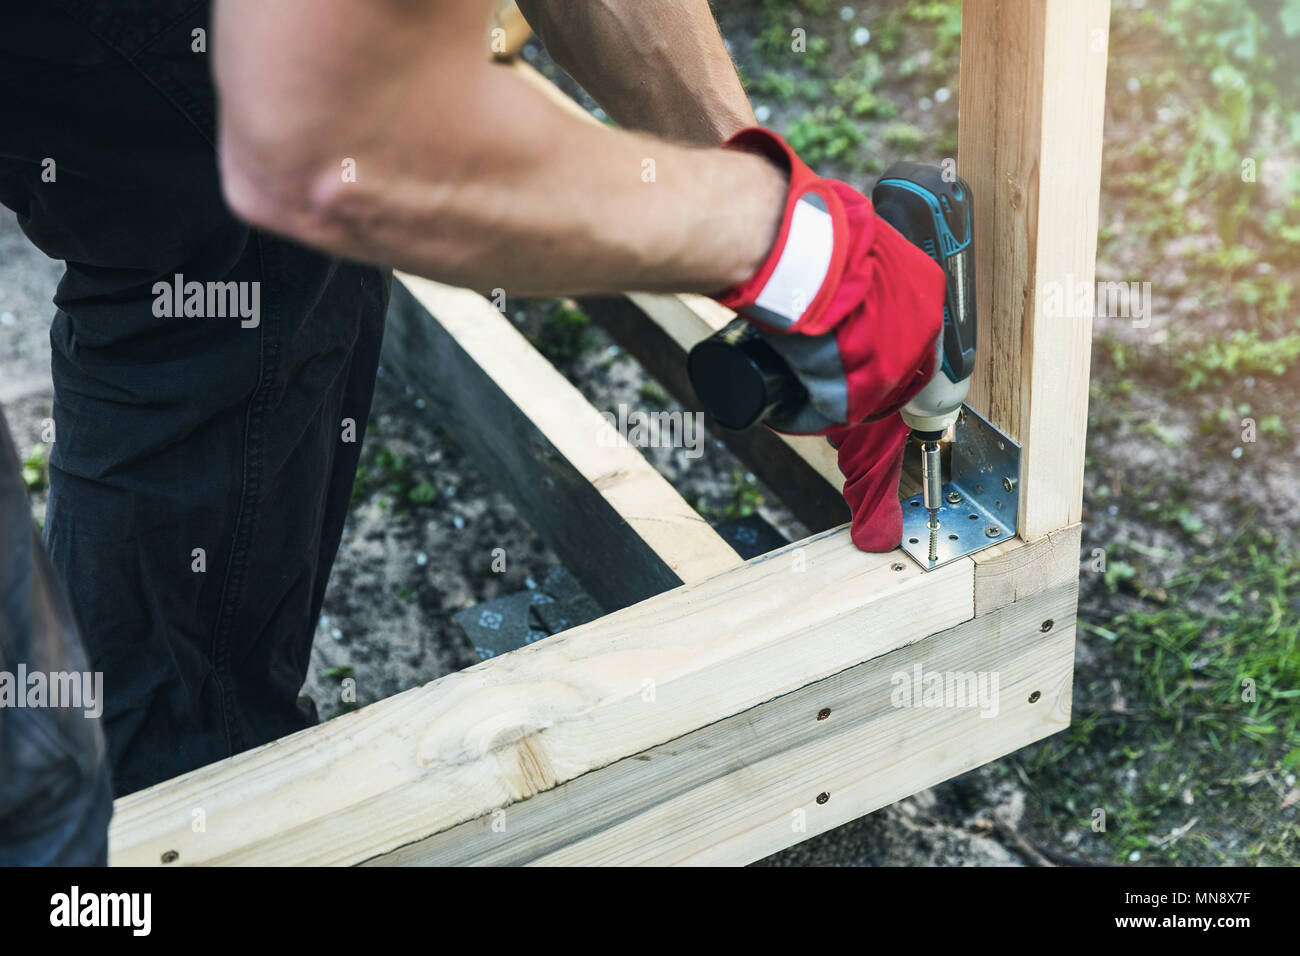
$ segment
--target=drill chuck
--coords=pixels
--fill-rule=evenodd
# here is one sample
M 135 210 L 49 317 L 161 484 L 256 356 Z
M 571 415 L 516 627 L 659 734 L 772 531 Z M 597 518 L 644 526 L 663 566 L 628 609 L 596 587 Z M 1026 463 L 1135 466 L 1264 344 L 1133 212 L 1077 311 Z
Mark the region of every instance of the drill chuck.
M 938 441 L 923 441 L 922 446 L 922 487 L 923 505 L 930 512 L 932 522 L 941 506 L 942 479 L 940 446 Z

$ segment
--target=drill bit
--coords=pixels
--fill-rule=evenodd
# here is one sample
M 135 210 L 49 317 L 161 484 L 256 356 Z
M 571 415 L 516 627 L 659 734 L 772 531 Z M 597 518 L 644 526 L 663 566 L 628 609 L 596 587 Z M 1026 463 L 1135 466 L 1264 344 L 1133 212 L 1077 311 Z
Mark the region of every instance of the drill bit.
M 940 525 L 938 519 L 941 497 L 941 470 L 940 447 L 937 441 L 922 441 L 922 469 L 923 503 L 928 512 L 929 546 L 929 559 L 932 563 L 937 561 L 937 536 Z

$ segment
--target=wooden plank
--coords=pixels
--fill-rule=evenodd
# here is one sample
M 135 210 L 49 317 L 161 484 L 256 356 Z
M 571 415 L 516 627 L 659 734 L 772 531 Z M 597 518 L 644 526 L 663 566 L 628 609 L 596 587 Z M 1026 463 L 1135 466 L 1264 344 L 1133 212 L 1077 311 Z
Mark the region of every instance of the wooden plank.
M 1091 298 L 1084 309 L 1068 309 L 1073 289 L 1094 289 L 1109 9 L 1108 0 L 963 0 L 958 168 L 973 190 L 979 326 L 979 359 L 969 403 L 1024 446 L 1018 532 L 1027 541 L 1080 521 L 1092 319 Z
M 1069 719 L 1077 581 L 1067 581 L 1028 599 L 924 639 L 517 804 L 370 861 L 367 865 L 640 864 L 745 864 L 865 814 L 1067 727 Z M 992 707 L 899 708 L 891 697 L 919 665 L 924 673 L 970 673 L 984 676 Z M 1050 618 L 1055 626 L 1043 633 L 1041 623 Z
M 1019 539 L 1013 539 L 972 555 L 975 566 L 975 614 L 980 616 L 1032 596 L 1061 582 L 1078 579 L 1081 524 L 1076 524 L 1046 534 L 1028 545 Z
M 842 529 L 807 539 L 706 580 L 686 585 L 592 622 L 118 801 L 109 840 L 114 864 L 157 864 L 169 852 L 185 863 L 346 864 L 371 859 L 651 749 L 968 620 L 973 615 L 973 563 L 967 559 L 928 573 L 894 555 L 859 553 Z M 191 829 L 196 808 L 204 810 L 204 832 Z
M 384 363 L 395 375 L 427 397 L 438 421 L 473 455 L 483 473 L 517 503 L 526 518 L 601 605 L 612 610 L 738 564 L 741 558 L 633 447 L 618 444 L 605 418 L 482 296 L 415 277 L 402 276 L 395 286 L 384 342 Z
M 489 51 L 496 60 L 508 61 L 517 56 L 532 34 L 531 28 L 513 0 L 495 0 L 489 23 Z

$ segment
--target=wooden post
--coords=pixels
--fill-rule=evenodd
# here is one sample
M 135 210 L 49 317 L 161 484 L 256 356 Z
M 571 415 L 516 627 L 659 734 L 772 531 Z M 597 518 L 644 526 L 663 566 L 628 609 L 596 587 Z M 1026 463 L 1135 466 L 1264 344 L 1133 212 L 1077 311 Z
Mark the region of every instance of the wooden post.
M 1108 0 L 963 0 L 958 167 L 974 193 L 980 355 L 969 402 L 1023 446 L 1019 533 L 1027 541 L 1080 521 L 1092 321 L 1091 298 L 1084 309 L 1071 304 L 1077 289 L 1094 289 L 1109 10 Z

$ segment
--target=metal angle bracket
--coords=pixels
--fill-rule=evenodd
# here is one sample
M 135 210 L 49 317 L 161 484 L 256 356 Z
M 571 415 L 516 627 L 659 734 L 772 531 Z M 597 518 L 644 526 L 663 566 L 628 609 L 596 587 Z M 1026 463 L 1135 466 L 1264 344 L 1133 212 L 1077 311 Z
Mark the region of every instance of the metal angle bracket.
M 951 480 L 943 484 L 938 528 L 935 534 L 935 560 L 930 560 L 931 530 L 928 526 L 928 513 L 919 494 L 903 501 L 903 550 L 926 570 L 931 570 L 1016 536 L 1021 459 L 1021 447 L 968 406 L 964 406 L 952 429 L 951 452 Z

